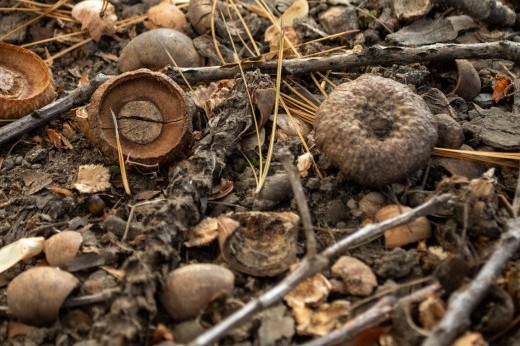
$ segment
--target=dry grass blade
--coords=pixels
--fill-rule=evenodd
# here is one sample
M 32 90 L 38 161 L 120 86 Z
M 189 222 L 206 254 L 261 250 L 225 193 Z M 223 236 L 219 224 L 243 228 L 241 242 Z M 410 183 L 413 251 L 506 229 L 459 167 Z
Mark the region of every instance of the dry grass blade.
M 226 7 L 226 12 L 227 10 L 228 17 L 236 32 L 239 39 L 243 45 L 246 50 L 248 51 L 251 56 L 256 56 L 242 37 L 242 34 L 241 36 L 240 31 L 236 25 L 233 19 L 233 17 L 229 8 L 229 3 Z M 228 34 L 229 35 L 230 35 L 229 31 L 227 28 Z M 227 27 L 227 21 L 226 23 L 226 29 Z
M 255 51 L 257 56 L 261 55 L 260 50 L 256 44 L 256 43 L 250 31 L 248 26 L 237 7 L 234 1 L 232 0 L 228 0 L 230 4 L 231 4 L 241 23 L 248 36 L 249 39 Z
M 478 161 L 500 165 L 510 167 L 518 168 L 520 159 L 520 153 L 487 152 L 472 151 L 466 150 L 449 149 L 441 148 L 434 148 L 432 152 L 433 155 L 452 158 L 470 160 Z
M 267 177 L 274 149 L 274 143 L 276 135 L 276 128 L 279 106 L 280 98 L 281 100 L 280 92 L 282 76 L 282 67 L 283 53 L 278 55 L 277 66 L 276 83 L 275 98 L 275 102 L 273 114 L 272 126 L 270 139 L 268 151 L 266 159 L 265 167 L 260 178 L 260 182 L 255 191 L 255 194 L 259 193 L 264 184 Z M 284 42 L 284 35 L 280 35 L 279 48 L 280 52 L 283 52 Z M 281 31 L 281 25 L 280 28 Z
M 60 7 L 68 1 L 69 0 L 60 0 L 42 14 L 36 17 L 31 19 L 12 30 L 4 35 L 0 37 L 0 41 L 4 40 L 8 37 L 26 27 L 35 22 L 48 15 L 52 12 Z
M 122 147 L 120 141 L 118 126 L 116 116 L 113 111 L 114 110 L 110 109 L 114 125 L 114 128 L 116 141 L 118 153 L 118 158 L 121 174 L 123 184 L 125 191 L 126 194 L 129 195 L 131 194 L 130 186 L 129 186 L 125 163 L 122 151 Z

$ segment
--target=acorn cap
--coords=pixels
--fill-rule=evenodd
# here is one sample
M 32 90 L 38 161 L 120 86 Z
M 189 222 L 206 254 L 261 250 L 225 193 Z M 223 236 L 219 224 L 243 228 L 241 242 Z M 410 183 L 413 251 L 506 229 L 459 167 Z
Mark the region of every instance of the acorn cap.
M 119 137 L 124 157 L 128 157 L 135 162 L 152 165 L 168 161 L 181 152 L 190 143 L 192 127 L 192 117 L 195 111 L 194 103 L 173 80 L 163 74 L 144 69 L 125 73 L 108 80 L 96 90 L 87 109 L 88 113 L 88 119 L 79 118 L 79 123 L 86 137 L 107 156 L 115 161 L 118 160 L 117 143 L 112 111 L 117 119 Z
M 55 99 L 54 83 L 52 79 L 52 75 L 44 61 L 36 54 L 29 50 L 18 46 L 0 42 L 0 119 L 19 118 L 51 102 Z
M 437 130 L 435 121 L 431 112 L 422 98 L 411 91 L 407 86 L 387 78 L 366 74 L 353 81 L 339 85 L 320 106 L 316 118 L 316 145 L 345 175 L 349 179 L 363 185 L 379 187 L 404 180 L 421 167 L 429 157 L 437 139 Z

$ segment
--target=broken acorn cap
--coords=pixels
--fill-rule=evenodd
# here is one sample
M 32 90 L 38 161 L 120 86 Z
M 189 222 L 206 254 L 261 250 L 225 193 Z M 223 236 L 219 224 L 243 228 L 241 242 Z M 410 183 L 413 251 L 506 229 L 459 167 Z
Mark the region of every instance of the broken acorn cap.
M 337 166 L 347 178 L 361 185 L 379 187 L 404 180 L 421 167 L 429 157 L 437 139 L 437 130 L 435 121 L 431 112 L 422 98 L 411 91 L 407 86 L 387 78 L 366 74 L 353 81 L 339 85 L 320 106 L 316 118 L 316 143 L 319 149 Z
M 116 135 L 113 116 L 117 119 L 117 128 L 122 149 L 123 156 L 136 163 L 148 165 L 153 165 L 166 162 L 182 152 L 191 139 L 192 119 L 195 109 L 193 102 L 176 83 L 164 74 L 155 72 L 145 69 L 134 70 L 109 79 L 96 90 L 87 109 L 88 119 L 79 118 L 80 125 L 87 138 L 106 155 L 114 161 L 118 161 L 118 155 Z
M 44 61 L 36 54 L 29 50 L 18 46 L 0 42 L 0 119 L 19 118 L 51 102 L 55 99 L 54 83 L 52 79 L 52 75 Z

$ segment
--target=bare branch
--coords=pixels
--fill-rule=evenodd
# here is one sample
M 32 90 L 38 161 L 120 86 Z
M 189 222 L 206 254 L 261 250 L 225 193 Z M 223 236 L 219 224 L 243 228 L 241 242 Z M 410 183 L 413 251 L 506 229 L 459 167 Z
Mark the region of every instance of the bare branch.
M 466 330 L 470 325 L 470 315 L 477 305 L 483 300 L 491 285 L 496 283 L 497 278 L 504 269 L 508 261 L 516 252 L 520 245 L 520 218 L 510 219 L 507 225 L 508 230 L 503 234 L 497 244 L 494 252 L 487 262 L 475 278 L 464 291 L 453 293 L 449 301 L 449 305 L 446 313 L 441 321 L 426 340 L 423 342 L 422 346 L 438 346 L 451 345 L 457 336 Z

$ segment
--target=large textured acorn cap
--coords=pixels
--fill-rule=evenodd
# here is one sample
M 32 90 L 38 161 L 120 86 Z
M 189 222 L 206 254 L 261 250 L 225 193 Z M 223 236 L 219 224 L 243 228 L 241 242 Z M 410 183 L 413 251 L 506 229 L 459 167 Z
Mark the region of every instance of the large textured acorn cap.
M 0 43 L 0 119 L 18 118 L 53 101 L 55 98 L 54 85 L 50 71 L 42 59 L 37 55 L 31 51 L 21 47 L 1 42 Z
M 411 91 L 407 86 L 390 79 L 366 74 L 355 80 L 338 86 L 321 105 L 317 113 L 316 122 L 316 144 L 334 164 L 338 166 L 348 179 L 363 185 L 378 187 L 401 181 L 408 177 L 426 162 L 437 139 L 437 130 L 434 117 L 423 99 Z
M 106 155 L 117 162 L 118 157 L 116 137 L 112 111 L 117 119 L 119 137 L 124 157 L 136 162 L 151 165 L 168 161 L 182 151 L 191 140 L 192 118 L 195 111 L 195 107 L 193 102 L 176 83 L 164 74 L 144 69 L 134 71 L 125 73 L 108 80 L 98 88 L 91 98 L 91 102 L 87 109 L 88 113 L 88 119 L 79 118 L 79 122 L 87 138 Z

